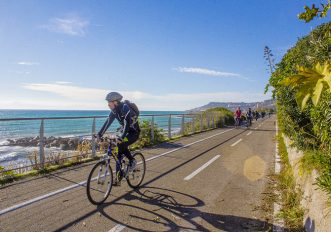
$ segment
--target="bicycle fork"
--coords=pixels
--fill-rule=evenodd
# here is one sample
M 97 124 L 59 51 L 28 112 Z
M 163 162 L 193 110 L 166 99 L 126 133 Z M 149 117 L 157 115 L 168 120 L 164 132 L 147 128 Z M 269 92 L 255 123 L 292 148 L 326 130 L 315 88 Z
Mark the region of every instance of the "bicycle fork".
M 102 174 L 103 167 L 101 164 L 100 166 L 97 178 L 97 182 L 98 184 L 102 184 L 103 185 L 106 179 L 106 177 L 109 172 L 109 160 L 104 162 L 106 163 L 105 166 L 105 172 L 106 173 Z

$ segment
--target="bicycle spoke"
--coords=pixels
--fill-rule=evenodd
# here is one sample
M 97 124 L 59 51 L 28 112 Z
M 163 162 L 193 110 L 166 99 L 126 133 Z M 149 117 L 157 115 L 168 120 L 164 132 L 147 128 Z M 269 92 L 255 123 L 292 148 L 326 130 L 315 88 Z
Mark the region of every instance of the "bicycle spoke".
M 90 201 L 94 204 L 99 204 L 105 201 L 109 194 L 112 186 L 112 173 L 111 169 L 109 165 L 106 161 L 102 161 L 98 163 L 97 163 L 91 171 L 91 172 L 88 179 L 87 190 L 87 194 Z
M 127 174 L 127 180 L 130 187 L 135 188 L 139 186 L 142 182 L 145 174 L 146 166 L 145 160 L 142 154 L 140 153 L 136 153 L 134 156 L 135 159 L 137 163 L 135 169 L 131 171 Z

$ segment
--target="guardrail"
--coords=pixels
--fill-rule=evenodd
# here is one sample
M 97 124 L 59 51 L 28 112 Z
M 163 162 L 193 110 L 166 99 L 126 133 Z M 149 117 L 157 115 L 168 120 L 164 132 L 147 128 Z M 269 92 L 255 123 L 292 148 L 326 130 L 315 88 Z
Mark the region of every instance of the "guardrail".
M 149 114 L 139 115 L 140 121 L 149 121 L 150 128 L 150 138 L 153 143 L 156 129 L 162 129 L 164 135 L 170 139 L 175 136 L 179 136 L 203 131 L 209 129 L 215 128 L 222 125 L 216 125 L 216 120 L 224 125 L 224 118 L 221 120 L 221 115 L 215 112 L 207 112 L 209 113 L 187 114 L 155 114 L 147 115 Z M 37 167 L 42 170 L 48 162 L 45 159 L 45 142 L 47 138 L 45 136 L 45 123 L 47 122 L 55 124 L 59 120 L 75 120 L 92 119 L 92 124 L 90 129 L 90 133 L 83 133 L 76 136 L 68 137 L 66 138 L 91 137 L 91 156 L 92 158 L 96 156 L 96 142 L 93 136 L 90 135 L 96 134 L 96 120 L 98 119 L 107 118 L 107 116 L 85 116 L 83 117 L 55 117 L 33 118 L 8 118 L 0 119 L 0 123 L 8 122 L 21 124 L 19 123 L 23 121 L 32 121 L 37 123 L 40 122 L 40 125 L 36 124 L 33 126 L 38 127 L 38 145 L 39 153 L 38 155 L 39 161 L 32 165 L 23 165 L 21 164 L 16 167 L 6 168 L 0 171 L 0 173 L 10 171 L 24 170 L 26 171 Z M 113 129 L 117 127 L 115 122 Z M 71 158 L 74 156 L 69 156 L 67 158 Z M 1 146 L 9 146 L 8 145 L 0 145 Z M 104 123 L 100 121 L 99 124 Z M 147 128 L 142 128 L 143 130 Z

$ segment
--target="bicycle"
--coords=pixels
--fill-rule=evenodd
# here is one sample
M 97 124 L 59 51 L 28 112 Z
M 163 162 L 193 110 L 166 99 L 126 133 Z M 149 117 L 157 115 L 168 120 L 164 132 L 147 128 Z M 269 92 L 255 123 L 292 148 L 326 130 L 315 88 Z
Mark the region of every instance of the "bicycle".
M 131 171 L 128 165 L 129 163 L 127 158 L 123 155 L 116 155 L 117 146 L 120 142 L 120 141 L 115 134 L 109 138 L 100 138 L 108 143 L 108 147 L 107 152 L 101 160 L 95 164 L 89 174 L 87 181 L 87 196 L 89 200 L 92 204 L 97 205 L 102 204 L 108 197 L 111 191 L 114 181 L 113 172 L 110 163 L 112 157 L 115 161 L 116 173 L 115 173 L 118 184 L 124 177 L 127 181 L 128 185 L 132 188 L 138 188 L 141 184 L 143 180 L 145 175 L 146 167 L 145 159 L 142 153 L 136 151 L 133 155 L 136 161 L 136 167 Z
M 251 126 L 252 124 L 252 116 L 247 116 L 247 120 L 246 124 L 247 122 L 246 126 L 247 128 Z
M 240 126 L 240 119 L 241 118 L 237 117 L 235 119 L 235 128 L 241 127 Z

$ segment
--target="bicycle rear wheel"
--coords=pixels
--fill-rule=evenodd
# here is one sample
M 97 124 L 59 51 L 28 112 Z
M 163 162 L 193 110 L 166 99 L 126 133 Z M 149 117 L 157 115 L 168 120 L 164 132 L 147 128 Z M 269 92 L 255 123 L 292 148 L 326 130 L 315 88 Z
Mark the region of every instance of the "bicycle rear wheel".
M 113 182 L 113 175 L 111 167 L 105 160 L 104 160 L 95 164 L 90 173 L 88 177 L 87 184 L 87 194 L 89 201 L 93 204 L 97 205 L 101 204 L 106 200 L 109 195 L 110 194 Z
M 128 171 L 126 178 L 129 186 L 132 188 L 136 188 L 139 187 L 142 182 L 144 178 L 146 169 L 146 165 L 144 157 L 142 154 L 138 152 L 133 155 L 133 156 L 137 163 L 135 169 L 132 171 Z

